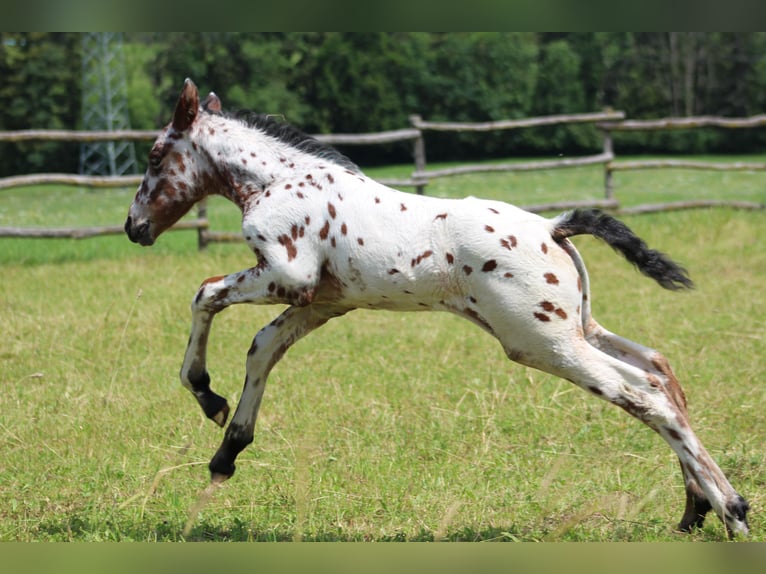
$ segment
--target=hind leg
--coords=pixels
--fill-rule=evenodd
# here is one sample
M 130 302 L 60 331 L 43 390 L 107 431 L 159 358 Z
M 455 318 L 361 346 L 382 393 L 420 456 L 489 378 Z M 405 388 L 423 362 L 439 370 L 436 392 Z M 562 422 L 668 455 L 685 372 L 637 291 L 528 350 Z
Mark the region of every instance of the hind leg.
M 670 446 L 678 456 L 685 479 L 687 499 L 686 509 L 680 525 L 682 531 L 701 525 L 707 511 L 712 507 L 724 523 L 729 537 L 739 534 L 748 535 L 746 514 L 749 507 L 745 501 L 733 488 L 701 443 L 689 424 L 684 395 L 665 358 L 657 352 L 612 334 L 596 325 L 586 340 L 575 341 L 568 360 L 556 368 L 555 372 L 601 398 L 619 406 L 657 432 Z
M 664 356 L 656 351 L 619 336 L 609 331 L 591 319 L 587 327 L 586 338 L 592 345 L 613 357 L 643 370 L 655 385 L 659 383 L 659 387 L 674 404 L 686 422 L 689 422 L 686 399 L 682 389 Z M 686 508 L 679 525 L 680 531 L 688 531 L 703 525 L 706 514 L 713 508 L 692 474 L 687 469 L 686 465 L 679 459 L 684 478 L 686 495 Z

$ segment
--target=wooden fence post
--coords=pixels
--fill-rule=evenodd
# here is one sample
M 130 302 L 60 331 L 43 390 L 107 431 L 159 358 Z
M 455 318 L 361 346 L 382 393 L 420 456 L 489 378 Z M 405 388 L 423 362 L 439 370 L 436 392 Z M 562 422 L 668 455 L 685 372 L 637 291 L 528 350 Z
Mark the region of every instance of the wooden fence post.
M 604 177 L 605 183 L 605 199 L 612 200 L 614 195 L 613 184 L 613 175 L 612 164 L 613 158 L 604 163 L 604 167 L 605 173 Z M 603 153 L 613 157 L 613 142 L 611 132 L 607 129 L 602 130 L 603 138 Z
M 197 228 L 198 240 L 198 250 L 205 250 L 209 244 L 208 231 L 207 226 L 203 227 L 201 226 Z M 198 204 L 198 220 L 202 220 L 207 221 L 207 200 L 203 199 Z
M 411 124 L 420 134 L 417 138 L 413 140 L 413 153 L 416 173 L 425 171 L 426 167 L 426 161 L 425 144 L 422 131 L 418 127 L 418 123 L 422 121 L 421 115 L 411 115 L 409 118 Z M 425 184 L 416 185 L 416 190 L 417 194 L 422 195 L 424 194 Z

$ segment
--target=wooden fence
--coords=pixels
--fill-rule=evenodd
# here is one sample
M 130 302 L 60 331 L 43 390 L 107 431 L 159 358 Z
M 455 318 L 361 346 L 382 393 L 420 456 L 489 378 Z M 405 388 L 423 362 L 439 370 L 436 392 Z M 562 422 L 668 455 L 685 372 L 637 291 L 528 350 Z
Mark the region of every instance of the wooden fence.
M 709 127 L 728 129 L 750 129 L 766 126 L 766 113 L 746 118 L 728 118 L 704 116 L 650 120 L 629 120 L 617 122 L 604 122 L 597 124 L 604 134 L 604 150 L 612 150 L 612 131 L 663 131 Z M 766 171 L 766 162 L 718 162 L 668 159 L 670 160 L 610 161 L 605 164 L 605 198 L 614 199 L 613 176 L 616 171 L 674 168 L 725 171 Z M 683 209 L 709 207 L 728 207 L 740 209 L 764 209 L 765 204 L 735 200 L 703 200 L 693 199 L 686 201 L 649 204 L 620 209 L 621 213 L 636 214 Z
M 764 209 L 764 204 L 732 200 L 695 200 L 622 208 L 614 194 L 614 173 L 618 171 L 667 168 L 766 171 L 766 163 L 731 162 L 727 163 L 684 160 L 617 161 L 614 153 L 612 133 L 621 131 L 693 129 L 703 127 L 715 127 L 727 129 L 757 128 L 766 126 L 766 114 L 745 118 L 695 117 L 652 120 L 625 120 L 624 111 L 605 111 L 596 113 L 560 115 L 479 123 L 437 122 L 424 121 L 420 116 L 410 116 L 411 128 L 383 132 L 360 134 L 325 134 L 315 136 L 318 140 L 331 145 L 378 145 L 404 141 L 412 141 L 414 170 L 408 179 L 379 179 L 381 183 L 396 187 L 413 187 L 422 195 L 430 180 L 472 173 L 503 172 L 562 169 L 601 164 L 604 168 L 604 197 L 583 201 L 570 201 L 524 206 L 528 210 L 538 212 L 588 206 L 618 210 L 622 213 L 644 213 L 664 210 L 719 206 L 747 209 Z M 603 147 L 600 153 L 584 157 L 495 164 L 469 164 L 443 169 L 427 169 L 424 133 L 430 131 L 453 132 L 486 132 L 499 130 L 522 129 L 573 123 L 593 123 L 603 134 Z M 158 131 L 131 130 L 109 132 L 53 130 L 22 130 L 0 133 L 0 142 L 39 141 L 154 141 Z M 142 180 L 142 175 L 116 176 L 87 176 L 68 174 L 34 174 L 0 178 L 0 190 L 14 187 L 43 184 L 59 184 L 94 188 L 137 187 Z M 123 227 L 118 226 L 49 229 L 13 227 L 0 227 L 0 237 L 60 237 L 81 238 L 123 233 Z M 211 231 L 208 219 L 206 202 L 200 202 L 196 219 L 187 219 L 176 224 L 172 229 L 197 229 L 199 247 L 204 248 L 210 241 L 240 241 L 240 234 Z
M 158 135 L 157 131 L 147 130 L 96 131 L 41 130 L 0 131 L 0 142 L 43 141 L 91 142 L 96 141 L 153 141 Z M 0 178 L 0 190 L 30 185 L 53 184 L 94 188 L 137 187 L 141 182 L 143 175 L 105 176 L 91 176 L 57 173 L 23 175 Z M 377 145 L 403 141 L 412 141 L 416 172 L 425 158 L 422 134 L 418 129 L 410 128 L 383 132 L 360 134 L 325 134 L 313 136 L 318 140 L 331 145 Z M 0 227 L 0 237 L 53 238 L 68 238 L 81 239 L 91 237 L 125 233 L 122 225 L 67 228 Z M 239 241 L 242 237 L 238 234 L 209 230 L 206 201 L 198 203 L 196 218 L 183 220 L 175 224 L 171 230 L 197 229 L 198 245 L 201 250 L 214 241 Z M 399 187 L 414 186 L 419 193 L 423 193 L 424 182 L 413 178 L 401 179 L 379 179 L 382 184 Z
M 499 130 L 520 129 L 564 124 L 604 122 L 624 119 L 625 115 L 623 111 L 607 111 L 598 113 L 571 114 L 477 123 L 439 122 L 425 122 L 418 116 L 410 116 L 411 125 L 421 131 L 484 132 Z M 526 171 L 571 168 L 599 164 L 607 164 L 615 158 L 611 146 L 607 149 L 606 144 L 601 153 L 584 157 L 495 164 L 469 164 L 450 168 L 430 170 L 424 168 L 413 173 L 413 178 L 428 181 L 432 179 L 474 173 Z M 614 209 L 620 207 L 616 199 L 608 197 L 604 199 L 596 199 L 585 201 L 564 201 L 544 204 L 523 206 L 526 210 L 538 212 L 588 206 Z M 425 158 L 421 163 L 425 167 Z
M 457 167 L 433 170 L 422 169 L 413 173 L 413 178 L 429 181 L 441 177 L 448 177 L 471 173 L 524 171 L 568 168 L 599 164 L 604 165 L 604 197 L 581 201 L 565 201 L 543 204 L 522 206 L 527 210 L 537 212 L 584 207 L 599 207 L 617 210 L 623 214 L 634 214 L 702 207 L 731 207 L 741 209 L 764 209 L 766 204 L 733 200 L 695 200 L 650 204 L 625 208 L 621 206 L 614 193 L 614 171 L 671 168 L 714 170 L 766 171 L 766 163 L 742 162 L 720 162 L 677 160 L 618 161 L 614 153 L 612 132 L 627 131 L 655 131 L 715 127 L 729 129 L 756 128 L 766 126 L 766 114 L 743 118 L 726 118 L 707 116 L 650 120 L 624 120 L 624 113 L 618 110 L 599 113 L 563 115 L 479 123 L 425 122 L 418 116 L 412 116 L 410 120 L 413 126 L 422 131 L 464 131 L 483 132 L 497 130 L 529 128 L 559 124 L 593 122 L 602 133 L 603 144 L 601 153 L 585 157 L 510 163 L 462 165 Z

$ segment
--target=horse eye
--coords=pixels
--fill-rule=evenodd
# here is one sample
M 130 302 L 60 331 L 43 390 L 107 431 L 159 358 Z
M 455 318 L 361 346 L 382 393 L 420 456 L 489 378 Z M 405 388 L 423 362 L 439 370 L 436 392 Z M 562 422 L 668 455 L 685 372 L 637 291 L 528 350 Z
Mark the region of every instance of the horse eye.
M 156 154 L 150 154 L 149 159 L 149 161 L 150 167 L 156 171 L 161 167 L 162 158 L 160 155 Z

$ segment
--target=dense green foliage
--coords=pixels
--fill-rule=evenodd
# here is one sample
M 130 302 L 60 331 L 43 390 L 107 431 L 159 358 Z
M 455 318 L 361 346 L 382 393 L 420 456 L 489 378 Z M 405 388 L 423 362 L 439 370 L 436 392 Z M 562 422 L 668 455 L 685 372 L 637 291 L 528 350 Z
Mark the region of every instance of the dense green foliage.
M 228 109 L 251 109 L 280 115 L 309 132 L 366 132 L 406 127 L 411 113 L 429 120 L 482 121 L 561 113 L 590 112 L 607 107 L 622 110 L 633 119 L 704 114 L 743 117 L 766 111 L 766 33 L 288 33 L 130 33 L 123 35 L 131 122 L 135 129 L 152 129 L 165 124 L 184 77 L 192 77 L 202 89 L 218 92 Z M 80 121 L 81 91 L 80 35 L 72 33 L 0 33 L 0 102 L 0 130 L 31 128 L 77 128 Z M 428 134 L 428 160 L 497 156 L 592 152 L 601 144 L 593 127 L 571 126 L 488 134 Z M 723 152 L 753 152 L 762 149 L 766 136 L 757 130 L 697 130 L 619 135 L 618 151 Z M 69 144 L 33 143 L 0 145 L 0 175 L 38 171 L 77 171 L 77 149 Z M 399 161 L 409 152 L 407 145 L 353 151 L 360 163 Z

